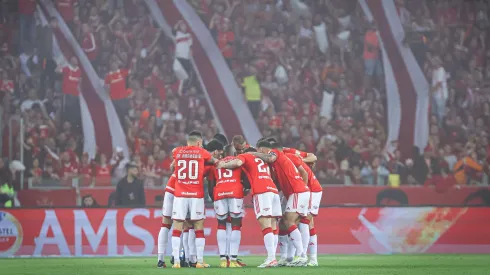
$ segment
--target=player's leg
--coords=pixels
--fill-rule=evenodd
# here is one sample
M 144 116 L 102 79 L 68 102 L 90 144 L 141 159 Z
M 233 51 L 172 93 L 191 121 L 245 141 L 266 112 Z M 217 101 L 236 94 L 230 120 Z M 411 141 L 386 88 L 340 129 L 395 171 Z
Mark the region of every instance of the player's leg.
M 296 224 L 300 217 L 300 214 L 304 214 L 306 217 L 309 201 L 309 193 L 293 193 L 288 199 L 284 216 L 284 220 L 290 240 L 296 248 L 295 258 L 291 264 L 295 266 L 302 265 L 306 265 L 307 263 L 306 253 L 303 247 L 303 244 L 301 234 Z
M 244 265 L 238 261 L 238 255 L 241 239 L 241 233 L 242 217 L 244 216 L 243 207 L 243 199 L 233 198 L 228 200 L 229 209 L 231 220 L 230 219 L 231 231 L 229 240 L 230 246 L 230 263 L 229 267 L 238 267 L 238 268 Z
M 172 255 L 174 258 L 175 264 L 174 262 L 173 268 L 180 268 L 180 261 L 178 261 L 180 256 L 181 238 L 183 227 L 184 222 L 186 218 L 189 208 L 189 204 L 188 199 L 184 198 L 176 197 L 174 198 L 173 209 L 174 209 L 172 217 L 173 221 L 172 244 Z
M 170 231 L 172 223 L 171 219 L 174 199 L 174 195 L 168 192 L 166 192 L 164 196 L 164 200 L 162 206 L 162 224 L 158 236 L 158 244 L 157 248 L 158 256 L 158 262 L 157 267 L 162 268 L 166 267 L 164 259 L 165 253 L 168 243 L 168 235 Z
M 243 266 L 238 263 L 238 255 L 241 239 L 241 230 L 242 218 L 243 217 L 232 214 L 232 218 L 231 223 L 232 229 L 230 239 L 230 267 L 241 267 Z
M 227 216 L 217 216 L 218 221 L 217 240 L 218 246 L 218 250 L 220 257 L 220 263 L 219 267 L 224 268 L 226 268 L 228 264 L 227 265 L 226 252 L 227 241 L 226 230 L 226 222 Z
M 166 267 L 165 260 L 164 261 L 165 251 L 168 244 L 168 234 L 170 230 L 172 225 L 172 221 L 170 218 L 166 217 L 162 217 L 162 223 L 158 236 L 158 262 L 157 267 L 162 268 Z
M 318 266 L 317 251 L 318 247 L 318 242 L 316 232 L 314 225 L 314 218 L 311 214 L 310 217 L 310 225 L 309 223 L 310 231 L 310 240 L 309 244 L 310 256 L 310 262 L 309 260 L 308 266 Z
M 189 267 L 188 266 L 190 253 L 189 246 L 189 240 L 188 242 L 189 236 L 189 223 L 186 221 L 183 226 L 182 241 L 182 245 L 184 252 L 184 257 L 185 258 L 181 259 L 181 266 Z
M 278 261 L 278 265 L 281 266 L 285 266 L 287 262 L 288 258 L 288 246 L 289 240 L 287 232 L 287 228 L 284 223 L 284 219 L 280 219 L 278 223 L 279 229 L 279 234 L 278 239 L 279 245 L 278 243 L 280 255 L 280 260 Z M 292 261 L 292 256 L 291 259 Z
M 314 217 L 318 215 L 322 196 L 322 192 L 312 192 L 311 197 L 311 202 L 309 212 L 310 222 L 309 226 L 310 232 L 309 249 L 310 255 L 310 262 L 307 264 L 310 266 L 318 266 L 317 253 L 318 245 L 318 241 L 315 227 L 314 222 Z
M 226 247 L 225 254 L 228 261 L 228 266 L 229 264 L 229 260 L 231 257 L 230 251 L 231 233 L 232 231 L 231 218 L 229 215 L 226 221 Z
M 273 193 L 268 192 L 266 193 L 254 195 L 254 208 L 256 215 L 258 221 L 261 227 L 263 235 L 264 243 L 267 253 L 267 258 L 264 263 L 258 266 L 261 268 L 278 266 L 275 257 L 274 236 L 272 228 L 272 211 Z
M 189 260 L 191 265 L 196 263 L 197 261 L 196 241 L 195 229 L 192 223 L 189 227 L 189 233 L 188 242 L 190 254 L 189 256 Z
M 195 244 L 196 242 L 197 261 L 196 268 L 205 268 L 210 266 L 204 263 L 204 259 L 203 258 L 205 245 L 204 226 L 205 210 L 204 203 L 204 198 L 190 198 L 191 205 L 190 218 L 193 222 L 195 231 L 196 239 Z
M 310 240 L 309 225 L 310 221 L 309 210 L 311 207 L 311 194 L 312 193 L 308 192 L 308 201 L 304 202 L 300 202 L 300 204 L 302 203 L 306 203 L 306 207 L 299 207 L 299 212 L 301 217 L 299 223 L 299 230 L 301 234 L 305 256 L 307 252 L 308 246 Z M 302 194 L 299 195 L 306 197 Z
M 218 221 L 217 236 L 218 250 L 220 257 L 220 263 L 219 267 L 226 268 L 228 265 L 226 257 L 227 240 L 226 223 L 227 225 L 228 211 L 227 201 L 228 200 L 224 199 L 214 201 L 214 207 L 216 215 Z

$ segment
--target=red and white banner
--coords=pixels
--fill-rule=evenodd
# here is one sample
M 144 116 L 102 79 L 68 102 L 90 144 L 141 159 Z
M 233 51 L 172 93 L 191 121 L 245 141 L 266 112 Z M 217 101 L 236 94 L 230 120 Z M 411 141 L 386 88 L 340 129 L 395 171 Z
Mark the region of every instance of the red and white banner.
M 490 212 L 490 208 L 443 208 L 428 207 L 424 208 L 322 208 L 315 222 L 319 243 L 319 253 L 349 254 L 354 253 L 382 254 L 391 253 L 490 253 Z M 161 211 L 157 209 L 13 209 L 0 211 L 0 257 L 28 255 L 29 256 L 146 256 L 155 254 L 157 247 L 156 242 L 161 223 Z M 265 254 L 262 238 L 257 238 L 260 229 L 252 210 L 247 210 L 243 223 L 240 255 Z M 205 227 L 206 241 L 206 255 L 217 255 L 216 238 L 217 223 L 212 209 L 207 209 Z
M 422 151 L 428 143 L 429 129 L 429 85 L 410 48 L 404 44 L 405 33 L 395 5 L 394 0 L 358 0 L 367 19 L 376 23 L 382 47 L 382 55 L 387 95 L 388 129 L 387 145 L 394 140 L 398 140 L 399 148 L 404 156 L 411 157 L 414 144 Z
M 210 99 L 212 107 L 216 112 L 217 119 L 219 119 L 226 135 L 230 137 L 236 135 L 243 135 L 250 143 L 254 144 L 261 136 L 260 132 L 254 119 L 243 97 L 241 88 L 236 82 L 235 78 L 210 32 L 208 28 L 202 21 L 192 6 L 185 1 L 177 1 L 155 0 L 145 0 L 150 9 L 153 7 L 158 7 L 161 13 L 153 12 L 152 13 L 156 22 L 160 22 L 165 21 L 172 26 L 181 20 L 186 22 L 193 37 L 192 54 L 195 65 L 195 69 L 202 79 L 202 83 Z M 157 16 L 163 16 L 163 18 L 155 18 Z

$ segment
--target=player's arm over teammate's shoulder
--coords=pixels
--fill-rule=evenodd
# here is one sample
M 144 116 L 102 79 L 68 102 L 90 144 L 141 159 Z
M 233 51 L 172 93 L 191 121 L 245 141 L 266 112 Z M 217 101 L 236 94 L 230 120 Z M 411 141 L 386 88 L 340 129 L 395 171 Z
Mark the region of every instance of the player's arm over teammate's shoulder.
M 268 163 L 272 163 L 276 161 L 277 157 L 274 153 L 265 154 L 265 153 L 254 152 L 250 152 L 247 154 L 251 154 L 261 159 L 265 162 Z
M 232 169 L 237 168 L 243 165 L 244 163 L 244 161 L 239 158 L 238 159 L 239 155 L 238 157 L 234 159 L 227 162 L 222 161 L 218 162 L 216 167 L 219 169 L 223 168 L 226 169 Z
M 303 161 L 306 163 L 313 163 L 317 161 L 317 156 L 315 154 L 311 153 L 306 153 L 306 157 L 303 158 Z

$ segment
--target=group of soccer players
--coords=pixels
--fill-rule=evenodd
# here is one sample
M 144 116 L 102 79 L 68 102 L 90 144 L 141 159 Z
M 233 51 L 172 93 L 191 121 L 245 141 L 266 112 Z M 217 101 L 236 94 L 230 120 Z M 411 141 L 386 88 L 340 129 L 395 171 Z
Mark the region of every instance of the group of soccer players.
M 263 138 L 257 142 L 256 148 L 250 147 L 242 136 L 234 136 L 230 146 L 224 136 L 219 134 L 203 148 L 203 139 L 199 132 L 194 131 L 188 134 L 187 145 L 173 149 L 173 164 L 174 172 L 167 183 L 162 210 L 163 219 L 158 238 L 158 267 L 165 268 L 164 256 L 170 230 L 173 225 L 171 242 L 172 248 L 173 268 L 188 267 L 205 268 L 210 266 L 203 259 L 205 243 L 203 224 L 205 217 L 204 192 L 204 179 L 207 178 L 209 195 L 214 201 L 214 206 L 218 222 L 217 241 L 221 260 L 220 267 L 240 268 L 245 265 L 237 259 L 241 237 L 242 218 L 244 214 L 243 198 L 251 191 L 253 199 L 254 210 L 262 231 L 267 257 L 259 267 L 264 268 L 282 266 L 317 266 L 317 239 L 313 219 L 318 213 L 323 189 L 310 168 L 316 161 L 316 155 L 289 148 L 282 147 L 274 138 Z M 181 246 L 184 250 L 185 260 L 179 262 Z M 280 249 L 280 261 L 276 259 L 277 245 Z M 310 248 L 309 261 L 306 254 Z

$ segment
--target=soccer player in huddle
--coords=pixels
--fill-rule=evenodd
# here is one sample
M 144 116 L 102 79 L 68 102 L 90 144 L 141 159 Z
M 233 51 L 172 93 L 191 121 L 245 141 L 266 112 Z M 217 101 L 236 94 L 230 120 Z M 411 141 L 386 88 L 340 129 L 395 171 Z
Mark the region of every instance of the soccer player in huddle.
M 215 167 L 209 178 L 209 189 L 210 197 L 213 198 L 215 211 L 218 221 L 218 228 L 217 235 L 218 247 L 221 261 L 219 267 L 223 267 L 238 268 L 242 267 L 238 261 L 237 257 L 241 238 L 241 221 L 244 214 L 243 202 L 244 190 L 250 189 L 250 185 L 241 169 L 228 169 Z M 221 161 L 227 162 L 235 159 L 233 147 L 228 144 L 225 148 L 225 156 Z M 229 216 L 231 219 L 232 230 L 230 236 L 227 236 L 226 224 Z M 230 262 L 228 262 L 226 257 L 227 253 L 227 247 L 229 247 Z
M 275 254 L 277 246 L 277 240 L 272 233 L 277 229 L 276 218 L 282 216 L 278 190 L 271 177 L 269 166 L 261 159 L 249 153 L 236 155 L 236 158 L 228 161 L 220 161 L 217 165 L 217 169 L 234 169 L 240 167 L 247 176 L 250 183 L 256 217 L 262 229 L 264 244 L 267 251 L 267 258 L 262 264 L 257 267 L 261 268 L 274 267 L 278 265 Z M 249 152 L 255 149 L 248 148 Z
M 267 163 L 271 164 L 276 179 L 286 200 L 285 206 L 283 210 L 284 214 L 281 220 L 281 228 L 286 231 L 289 238 L 289 242 L 293 244 L 296 249 L 294 258 L 287 266 L 305 266 L 308 264 L 306 255 L 306 251 L 303 246 L 302 235 L 297 226 L 302 217 L 307 217 L 310 198 L 310 191 L 307 185 L 308 181 L 308 172 L 301 166 L 296 166 L 282 150 L 278 143 L 272 143 L 267 140 L 260 140 L 257 145 L 258 152 L 252 154 Z
M 181 235 L 185 221 L 188 219 L 194 228 L 196 238 L 195 242 L 196 246 L 197 259 L 196 268 L 203 268 L 210 267 L 204 262 L 203 258 L 205 242 L 203 226 L 203 222 L 205 217 L 204 196 L 204 173 L 206 164 L 213 164 L 218 161 L 209 152 L 202 148 L 202 136 L 198 133 L 192 132 L 187 139 L 187 146 L 178 147 L 173 152 L 176 180 L 172 213 L 173 226 L 172 241 L 172 254 L 175 260 L 179 258 L 181 243 Z M 180 268 L 180 262 L 175 261 L 173 268 Z
M 302 166 L 308 175 L 308 186 L 311 192 L 309 209 L 308 210 L 308 217 L 302 217 L 300 221 L 299 228 L 302 236 L 303 246 L 306 252 L 308 246 L 310 249 L 310 260 L 307 266 L 318 266 L 317 255 L 317 237 L 314 225 L 314 216 L 318 215 L 323 190 L 320 183 L 309 166 L 317 160 L 315 154 L 303 152 L 292 148 L 283 147 L 283 151 L 293 163 L 297 167 Z M 287 265 L 294 255 L 294 245 L 288 242 L 287 230 L 281 230 L 279 236 L 279 240 L 281 251 L 281 258 L 279 261 L 279 265 Z M 278 142 L 273 138 L 267 139 L 273 144 Z

